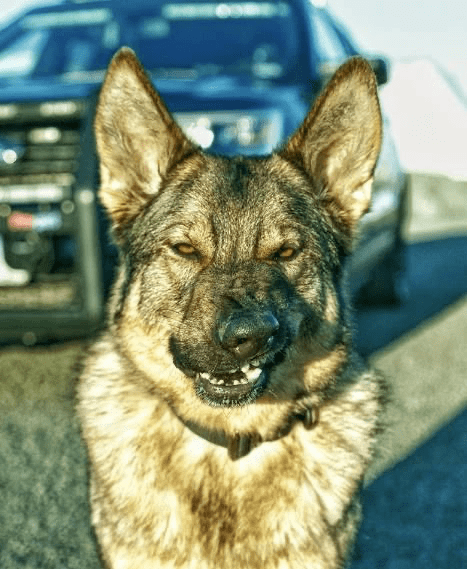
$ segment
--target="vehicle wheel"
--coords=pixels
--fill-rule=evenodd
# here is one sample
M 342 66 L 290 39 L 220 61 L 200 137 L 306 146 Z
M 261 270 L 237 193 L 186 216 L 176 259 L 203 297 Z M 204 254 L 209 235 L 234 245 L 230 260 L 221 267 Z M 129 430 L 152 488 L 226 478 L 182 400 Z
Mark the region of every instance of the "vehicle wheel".
M 403 230 L 408 212 L 408 180 L 406 176 L 406 182 L 402 191 L 399 206 L 399 215 L 396 238 L 393 248 L 372 271 L 368 282 L 361 288 L 356 297 L 356 306 L 375 305 L 400 305 L 407 301 L 409 297 L 409 289 L 407 275 L 406 244 L 403 238 Z

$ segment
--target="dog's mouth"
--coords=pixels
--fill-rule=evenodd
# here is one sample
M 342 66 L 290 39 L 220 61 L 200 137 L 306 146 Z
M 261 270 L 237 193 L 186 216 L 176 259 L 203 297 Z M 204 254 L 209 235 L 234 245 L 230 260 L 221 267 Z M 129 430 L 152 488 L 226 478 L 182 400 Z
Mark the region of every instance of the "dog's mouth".
M 207 372 L 199 373 L 196 378 L 196 386 L 198 394 L 210 403 L 221 405 L 236 403 L 241 404 L 242 398 L 251 396 L 251 392 L 261 384 L 265 378 L 265 370 L 259 367 L 249 364 L 238 370 L 233 370 L 227 373 L 217 373 L 214 375 Z
M 197 373 L 195 377 L 195 384 L 197 395 L 209 404 L 213 406 L 236 406 L 245 405 L 254 402 L 266 389 L 271 371 L 278 364 L 278 360 L 283 358 L 277 358 L 272 362 L 266 363 L 266 359 L 254 361 L 244 365 L 241 368 L 222 373 L 217 372 L 213 373 L 205 372 Z
M 284 361 L 288 344 L 284 342 L 273 351 L 264 352 L 242 362 L 235 362 L 230 359 L 230 365 L 226 362 L 221 366 L 202 368 L 195 359 L 191 360 L 180 348 L 175 339 L 171 339 L 171 347 L 174 365 L 188 377 L 193 383 L 197 396 L 211 406 L 240 406 L 255 402 L 267 388 L 271 374 L 276 366 Z M 234 368 L 227 367 L 233 364 Z

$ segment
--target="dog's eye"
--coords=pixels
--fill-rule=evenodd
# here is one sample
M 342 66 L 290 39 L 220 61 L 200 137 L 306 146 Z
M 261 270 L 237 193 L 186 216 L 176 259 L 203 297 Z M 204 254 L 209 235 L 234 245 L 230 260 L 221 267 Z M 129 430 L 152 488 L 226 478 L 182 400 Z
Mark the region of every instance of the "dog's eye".
M 172 246 L 175 252 L 182 256 L 187 257 L 192 257 L 196 255 L 197 255 L 197 251 L 193 245 L 186 243 L 179 243 Z
M 282 260 L 291 260 L 296 255 L 297 251 L 298 250 L 294 247 L 289 245 L 285 245 L 276 251 L 275 256 L 276 258 Z

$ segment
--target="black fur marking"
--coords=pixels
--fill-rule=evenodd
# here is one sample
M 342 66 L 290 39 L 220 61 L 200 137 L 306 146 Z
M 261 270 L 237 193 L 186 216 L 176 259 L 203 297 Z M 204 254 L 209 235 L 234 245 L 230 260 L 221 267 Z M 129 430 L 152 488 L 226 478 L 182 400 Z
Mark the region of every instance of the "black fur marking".
M 234 197 L 238 197 L 243 198 L 246 194 L 246 184 L 247 179 L 251 176 L 251 172 L 248 163 L 241 158 L 234 160 L 231 164 L 231 180 L 230 178 L 232 192 Z
M 124 279 L 122 283 L 117 290 L 115 294 L 118 294 L 115 305 L 115 310 L 112 316 L 112 320 L 114 323 L 118 321 L 122 315 L 124 308 L 125 300 L 128 296 L 130 287 L 130 283 L 132 282 L 134 272 L 132 267 L 133 265 L 130 259 L 130 255 L 128 253 L 121 256 L 120 262 L 123 267 Z

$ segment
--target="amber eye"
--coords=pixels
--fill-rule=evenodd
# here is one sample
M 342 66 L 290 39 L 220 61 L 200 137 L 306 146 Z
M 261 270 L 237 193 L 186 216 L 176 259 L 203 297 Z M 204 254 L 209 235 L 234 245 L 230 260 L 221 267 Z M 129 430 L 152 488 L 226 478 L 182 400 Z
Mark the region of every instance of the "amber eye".
M 180 255 L 182 256 L 189 257 L 193 256 L 197 254 L 197 249 L 196 251 L 195 247 L 190 244 L 186 243 L 181 243 L 173 245 L 173 249 Z
M 285 245 L 279 249 L 276 254 L 276 257 L 283 260 L 289 260 L 293 258 L 297 252 L 297 251 L 298 250 L 291 246 Z

